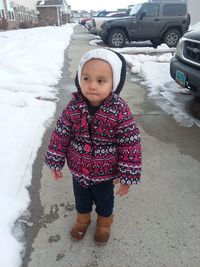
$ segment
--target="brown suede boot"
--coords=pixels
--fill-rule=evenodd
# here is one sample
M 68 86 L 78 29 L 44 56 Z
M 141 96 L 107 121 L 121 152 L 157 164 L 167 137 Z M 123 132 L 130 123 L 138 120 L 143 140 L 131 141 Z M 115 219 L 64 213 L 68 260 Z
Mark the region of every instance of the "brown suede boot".
M 106 245 L 107 242 L 109 238 L 110 234 L 110 228 L 113 221 L 113 215 L 112 215 L 108 217 L 103 217 L 99 215 L 97 215 L 97 218 L 96 231 L 94 236 L 94 240 L 96 244 L 101 245 Z
M 77 217 L 76 222 L 73 227 L 70 234 L 71 234 L 71 238 L 75 241 L 79 241 L 82 240 L 91 221 L 90 213 L 83 214 L 79 213 L 77 213 Z

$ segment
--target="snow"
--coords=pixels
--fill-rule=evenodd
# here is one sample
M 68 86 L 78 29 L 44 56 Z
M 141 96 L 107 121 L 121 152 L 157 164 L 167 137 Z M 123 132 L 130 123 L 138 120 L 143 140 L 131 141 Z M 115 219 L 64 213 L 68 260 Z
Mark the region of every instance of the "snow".
M 0 249 L 1 253 L 0 262 L 0 266 L 7 267 L 16 267 L 21 265 L 21 261 L 20 254 L 23 250 L 23 244 L 18 242 L 13 235 L 12 230 L 16 220 L 28 206 L 30 199 L 26 187 L 31 184 L 31 176 L 32 166 L 38 149 L 41 144 L 42 137 L 45 131 L 44 123 L 54 114 L 56 105 L 55 103 L 56 91 L 53 87 L 58 81 L 61 76 L 61 68 L 63 64 L 64 56 L 64 49 L 69 45 L 71 36 L 73 32 L 73 25 L 68 25 L 61 27 L 50 27 L 29 29 L 25 30 L 9 31 L 0 33 L 0 43 L 1 47 L 0 56 L 0 123 L 1 127 L 0 136 L 0 149 L 1 153 L 0 160 L 1 163 L 0 168 L 1 173 L 0 186 Z M 53 101 L 45 101 L 41 99 L 44 98 Z
M 195 24 L 190 26 L 190 30 L 200 30 L 200 21 Z
M 169 49 L 168 53 L 166 50 L 165 54 L 161 55 L 154 56 L 141 54 L 142 55 L 124 55 L 128 63 L 131 67 L 131 72 L 140 76 L 143 80 L 142 84 L 148 86 L 148 96 L 154 99 L 156 104 L 163 110 L 169 114 L 173 115 L 174 119 L 183 126 L 190 127 L 195 124 L 200 127 L 200 121 L 196 119 L 186 110 L 188 103 L 192 101 L 193 97 L 187 89 L 184 89 L 177 85 L 170 75 L 170 66 L 169 68 L 170 61 L 173 55 L 172 49 L 167 48 Z M 165 46 L 164 44 L 156 49 L 158 53 L 162 51 Z M 182 102 L 185 98 L 185 103 Z M 181 96 L 185 94 L 185 97 Z
M 27 190 L 27 186 L 31 185 L 32 173 L 32 166 L 39 148 L 41 144 L 47 121 L 52 117 L 55 111 L 57 92 L 54 86 L 58 82 L 61 77 L 61 70 L 64 59 L 64 50 L 68 47 L 73 31 L 73 24 L 68 24 L 61 27 L 45 27 L 14 31 L 0 32 L 0 43 L 1 47 L 0 56 L 0 123 L 1 127 L 0 136 L 0 149 L 1 153 L 0 160 L 1 163 L 0 168 L 1 173 L 0 186 L 0 251 L 2 251 L 0 259 L 0 266 L 7 267 L 17 267 L 21 265 L 21 253 L 23 253 L 23 243 L 19 241 L 20 237 L 20 229 L 15 229 L 15 236 L 13 230 L 14 223 L 27 208 L 30 202 L 30 198 Z M 133 82 L 138 82 L 143 84 L 148 90 L 149 97 L 153 98 L 159 106 L 169 114 L 173 115 L 177 122 L 188 127 L 199 123 L 185 111 L 182 103 L 177 102 L 176 97 L 182 90 L 171 78 L 169 72 L 169 62 L 175 50 L 162 45 L 155 49 L 151 47 L 150 48 L 148 42 L 145 47 L 129 47 L 121 49 L 115 49 L 124 55 L 127 62 L 130 66 L 133 74 Z M 89 43 L 93 46 L 97 46 L 101 41 L 96 39 Z

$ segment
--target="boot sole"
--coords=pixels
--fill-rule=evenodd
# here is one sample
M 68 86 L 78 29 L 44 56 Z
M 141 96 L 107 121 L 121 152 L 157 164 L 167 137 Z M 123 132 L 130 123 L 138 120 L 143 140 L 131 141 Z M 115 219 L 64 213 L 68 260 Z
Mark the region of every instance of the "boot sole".
M 81 242 L 79 241 L 83 240 L 84 237 L 89 226 L 91 222 L 92 221 L 90 221 L 87 226 L 81 238 L 79 239 L 78 239 L 74 237 L 73 236 L 71 233 L 72 232 L 70 232 L 71 240 L 77 242 Z
M 72 236 L 71 235 L 71 240 L 75 242 L 79 242 L 83 240 L 83 238 L 81 239 L 76 239 Z
M 109 241 L 104 242 L 101 242 L 97 241 L 94 239 L 95 244 L 101 246 L 105 246 L 108 242 Z
M 70 233 L 71 236 L 71 240 L 76 242 L 80 242 L 81 240 L 83 240 L 84 237 L 86 233 L 86 230 L 85 232 L 80 239 L 78 239 L 72 236 L 72 234 Z M 87 229 L 86 229 L 87 230 Z

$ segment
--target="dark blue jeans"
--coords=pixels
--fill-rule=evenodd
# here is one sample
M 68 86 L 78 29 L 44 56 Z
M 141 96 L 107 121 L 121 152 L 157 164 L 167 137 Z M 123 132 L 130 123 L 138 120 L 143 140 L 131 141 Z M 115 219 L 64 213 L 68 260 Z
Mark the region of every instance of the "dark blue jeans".
M 88 213 L 92 211 L 93 204 L 95 204 L 96 208 L 95 210 L 97 214 L 103 217 L 107 217 L 111 216 L 113 212 L 114 202 L 114 188 L 113 181 L 109 181 L 98 183 L 100 184 L 92 185 L 87 188 L 82 187 L 78 181 L 74 178 L 73 179 L 73 187 L 75 199 L 75 203 L 77 212 L 82 213 Z

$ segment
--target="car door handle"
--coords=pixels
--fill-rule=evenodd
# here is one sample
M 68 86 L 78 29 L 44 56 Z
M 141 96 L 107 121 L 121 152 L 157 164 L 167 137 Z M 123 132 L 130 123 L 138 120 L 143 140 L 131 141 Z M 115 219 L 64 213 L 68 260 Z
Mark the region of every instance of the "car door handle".
M 160 19 L 154 19 L 154 21 L 160 21 Z

